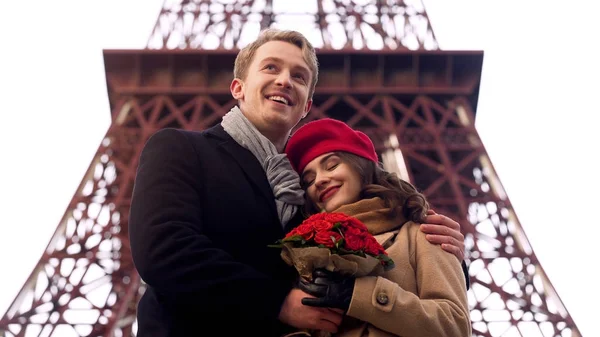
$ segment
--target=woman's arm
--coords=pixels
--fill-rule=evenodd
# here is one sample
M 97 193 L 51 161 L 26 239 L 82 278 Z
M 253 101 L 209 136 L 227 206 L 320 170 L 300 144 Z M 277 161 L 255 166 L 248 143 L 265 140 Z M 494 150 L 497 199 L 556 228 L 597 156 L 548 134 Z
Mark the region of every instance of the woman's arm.
M 468 307 L 464 276 L 459 261 L 452 255 L 445 253 L 439 246 L 430 244 L 420 230 L 409 230 L 411 251 L 410 261 L 414 269 L 414 274 L 418 295 L 402 288 L 397 283 L 382 277 L 365 277 L 356 279 L 352 299 L 346 315 L 368 322 L 380 329 L 400 336 L 443 336 L 462 337 L 471 335 L 470 313 Z M 393 252 L 394 245 L 387 250 Z M 401 257 L 389 256 L 393 259 Z

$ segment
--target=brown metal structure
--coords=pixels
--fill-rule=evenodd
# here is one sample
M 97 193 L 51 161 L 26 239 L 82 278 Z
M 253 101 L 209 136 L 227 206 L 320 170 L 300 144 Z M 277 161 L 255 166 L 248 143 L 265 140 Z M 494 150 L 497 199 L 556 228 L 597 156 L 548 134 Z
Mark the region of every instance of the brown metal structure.
M 558 297 L 534 254 L 497 176 L 474 125 L 483 56 L 482 52 L 440 51 L 427 17 L 419 1 L 352 0 L 304 1 L 301 8 L 287 8 L 286 1 L 179 0 L 166 2 L 145 50 L 104 50 L 104 56 L 112 119 L 112 123 L 47 249 L 18 296 L 0 321 L 0 336 L 135 336 L 135 308 L 144 286 L 133 266 L 128 241 L 128 216 L 138 157 L 145 142 L 155 131 L 167 127 L 201 130 L 215 124 L 235 103 L 229 92 L 234 59 L 238 49 L 265 27 L 300 28 L 317 45 L 321 74 L 308 120 L 325 117 L 340 119 L 364 130 L 377 144 L 385 165 L 413 183 L 426 194 L 436 210 L 459 221 L 466 238 L 471 284 L 469 295 L 474 336 L 580 336 L 578 329 Z

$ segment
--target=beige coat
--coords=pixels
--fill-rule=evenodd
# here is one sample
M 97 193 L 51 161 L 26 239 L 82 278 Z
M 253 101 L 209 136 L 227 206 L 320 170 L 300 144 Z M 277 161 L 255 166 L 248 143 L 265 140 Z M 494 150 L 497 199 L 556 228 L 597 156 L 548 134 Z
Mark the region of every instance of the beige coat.
M 417 224 L 407 221 L 399 231 L 383 231 L 375 237 L 382 244 L 395 263 L 395 268 L 380 275 L 357 278 L 349 309 L 337 336 L 350 337 L 377 337 L 381 336 L 424 337 L 446 336 L 451 337 L 464 337 L 471 336 L 471 326 L 467 298 L 466 284 L 459 260 L 453 255 L 442 250 L 440 246 L 429 243 Z M 375 234 L 382 228 L 380 223 L 373 226 L 372 212 L 364 213 L 354 208 L 341 208 L 346 214 L 355 216 L 363 221 L 370 230 L 375 227 Z M 363 206 L 369 205 L 368 199 Z

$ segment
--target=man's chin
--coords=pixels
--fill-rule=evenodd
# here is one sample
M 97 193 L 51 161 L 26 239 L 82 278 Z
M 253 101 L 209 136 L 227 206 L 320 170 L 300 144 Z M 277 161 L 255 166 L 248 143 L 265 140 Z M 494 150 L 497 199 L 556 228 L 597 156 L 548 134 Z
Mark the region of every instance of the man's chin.
M 282 128 L 286 128 L 288 131 L 292 129 L 298 122 L 298 121 L 294 122 L 290 117 L 289 114 L 281 111 L 272 111 L 271 115 L 270 113 L 270 118 L 267 119 L 267 122 L 272 125 L 275 126 Z

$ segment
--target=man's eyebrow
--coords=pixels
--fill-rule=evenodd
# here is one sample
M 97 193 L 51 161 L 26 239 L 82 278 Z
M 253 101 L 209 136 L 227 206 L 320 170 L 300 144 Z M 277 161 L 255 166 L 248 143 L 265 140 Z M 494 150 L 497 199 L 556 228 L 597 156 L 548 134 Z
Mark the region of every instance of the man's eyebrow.
M 266 57 L 265 59 L 261 60 L 260 64 L 263 64 L 267 62 L 272 62 L 281 64 L 284 61 L 280 58 L 271 56 L 272 57 Z M 309 75 L 311 74 L 310 70 L 306 67 L 302 65 L 294 65 L 293 68 L 299 69 L 307 75 Z
M 270 62 L 281 63 L 283 62 L 283 60 L 279 58 L 275 57 L 267 57 L 262 60 L 261 61 L 260 63 Z

